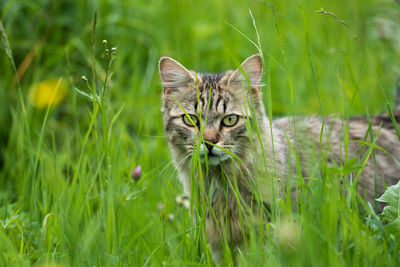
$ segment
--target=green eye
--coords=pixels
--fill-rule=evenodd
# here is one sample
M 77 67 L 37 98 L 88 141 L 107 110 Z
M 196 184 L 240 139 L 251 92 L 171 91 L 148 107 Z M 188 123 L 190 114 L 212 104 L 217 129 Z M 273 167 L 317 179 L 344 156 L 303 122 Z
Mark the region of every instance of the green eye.
M 232 114 L 227 116 L 222 119 L 222 123 L 224 126 L 231 127 L 235 125 L 238 121 L 239 117 L 240 116 Z
M 199 121 L 197 117 L 193 115 L 189 114 L 190 118 L 190 120 L 186 114 L 185 114 L 183 115 L 182 116 L 183 122 L 187 125 L 192 127 L 198 124 L 198 120 Z

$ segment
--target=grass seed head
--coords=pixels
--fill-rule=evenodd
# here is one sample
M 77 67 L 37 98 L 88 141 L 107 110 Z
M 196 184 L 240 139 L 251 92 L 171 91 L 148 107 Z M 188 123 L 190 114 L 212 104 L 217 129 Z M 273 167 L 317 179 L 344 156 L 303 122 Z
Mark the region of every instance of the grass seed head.
M 278 225 L 277 233 L 278 243 L 282 250 L 288 252 L 292 252 L 296 251 L 299 245 L 300 241 L 300 229 L 298 225 L 294 222 L 286 221 L 282 222 Z

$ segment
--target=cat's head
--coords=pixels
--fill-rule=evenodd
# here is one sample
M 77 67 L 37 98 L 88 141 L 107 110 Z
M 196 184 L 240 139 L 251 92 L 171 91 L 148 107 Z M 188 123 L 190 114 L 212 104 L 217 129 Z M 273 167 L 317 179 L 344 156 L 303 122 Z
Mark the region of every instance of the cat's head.
M 168 57 L 162 57 L 159 62 L 159 70 L 163 84 L 162 107 L 164 128 L 176 161 L 183 161 L 190 158 L 197 148 L 201 159 L 207 158 L 208 164 L 213 166 L 227 162 L 231 156 L 228 151 L 241 158 L 249 154 L 250 142 L 245 123 L 251 120 L 252 112 L 250 106 L 254 107 L 256 111 L 260 111 L 260 118 L 264 113 L 261 99 L 260 82 L 262 71 L 262 62 L 259 55 L 255 54 L 244 61 L 238 69 L 220 74 L 203 74 L 188 70 L 178 62 Z

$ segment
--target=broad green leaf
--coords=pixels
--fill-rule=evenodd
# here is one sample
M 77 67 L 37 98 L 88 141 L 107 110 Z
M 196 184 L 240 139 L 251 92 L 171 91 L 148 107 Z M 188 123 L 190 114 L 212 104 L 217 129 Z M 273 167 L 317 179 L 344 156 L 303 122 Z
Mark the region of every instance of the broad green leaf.
M 395 222 L 400 223 L 399 209 L 400 197 L 400 182 L 396 183 L 398 184 L 388 187 L 384 194 L 379 198 L 378 197 L 377 201 L 388 204 L 384 208 L 381 214 L 383 218 L 384 219 L 391 223 L 391 222 Z

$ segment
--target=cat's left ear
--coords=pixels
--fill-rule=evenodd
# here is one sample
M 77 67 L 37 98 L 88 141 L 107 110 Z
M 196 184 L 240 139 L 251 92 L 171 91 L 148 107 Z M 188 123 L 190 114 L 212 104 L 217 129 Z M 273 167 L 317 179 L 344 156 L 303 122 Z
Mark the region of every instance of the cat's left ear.
M 183 89 L 189 86 L 194 86 L 196 83 L 196 78 L 193 73 L 188 70 L 181 64 L 175 60 L 169 57 L 161 57 L 159 64 L 159 70 L 162 81 L 164 88 L 164 94 L 175 93 L 173 92 L 179 93 Z
M 228 86 L 235 87 L 241 90 L 250 86 L 256 97 L 260 91 L 261 81 L 262 71 L 263 73 L 262 66 L 262 62 L 261 58 L 259 54 L 254 54 L 246 59 L 239 68 L 234 71 L 230 76 L 228 82 Z

